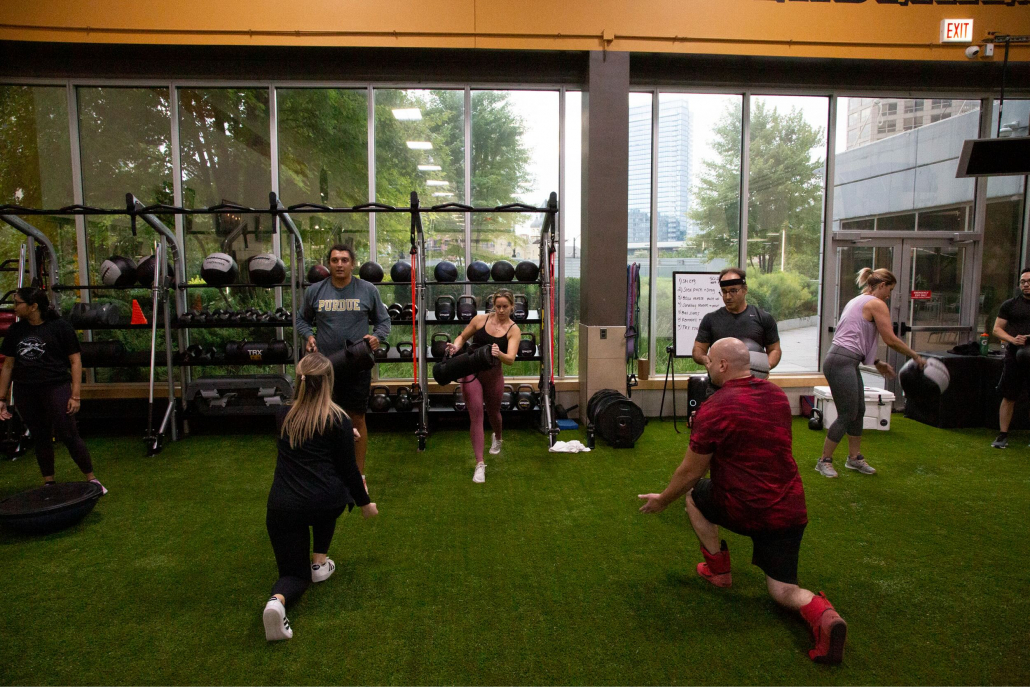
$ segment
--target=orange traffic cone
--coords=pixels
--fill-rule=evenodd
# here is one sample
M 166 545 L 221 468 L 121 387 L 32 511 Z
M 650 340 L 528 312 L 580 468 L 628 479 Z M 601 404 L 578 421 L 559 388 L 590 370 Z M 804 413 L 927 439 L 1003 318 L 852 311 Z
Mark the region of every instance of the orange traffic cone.
M 140 306 L 136 299 L 133 299 L 132 304 L 132 315 L 130 324 L 135 325 L 146 325 L 148 322 L 144 315 Z

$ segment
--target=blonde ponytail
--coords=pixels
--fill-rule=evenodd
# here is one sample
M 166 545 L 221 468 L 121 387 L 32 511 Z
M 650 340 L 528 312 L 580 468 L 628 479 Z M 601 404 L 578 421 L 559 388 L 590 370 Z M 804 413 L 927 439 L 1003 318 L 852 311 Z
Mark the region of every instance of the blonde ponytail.
M 868 289 L 873 289 L 882 284 L 893 285 L 897 284 L 897 280 L 893 273 L 885 268 L 881 268 L 874 270 L 868 266 L 860 270 L 857 274 L 856 283 L 860 290 Z
M 325 432 L 327 428 L 347 415 L 332 399 L 332 392 L 334 384 L 334 372 L 332 364 L 325 356 L 318 353 L 309 353 L 296 366 L 295 394 L 289 410 L 283 422 L 281 436 L 288 439 L 291 448 L 302 445 L 316 435 Z

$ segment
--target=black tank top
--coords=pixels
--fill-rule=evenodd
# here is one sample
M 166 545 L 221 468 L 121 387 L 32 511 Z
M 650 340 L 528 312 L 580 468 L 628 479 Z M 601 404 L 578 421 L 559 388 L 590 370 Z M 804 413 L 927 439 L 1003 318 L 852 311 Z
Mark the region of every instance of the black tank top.
M 478 348 L 484 346 L 489 346 L 493 344 L 497 345 L 503 353 L 507 353 L 507 335 L 511 328 L 515 324 L 513 321 L 502 337 L 496 337 L 489 334 L 486 329 L 486 324 L 488 323 L 490 314 L 487 319 L 482 328 L 476 331 L 473 336 L 472 341 L 474 347 Z

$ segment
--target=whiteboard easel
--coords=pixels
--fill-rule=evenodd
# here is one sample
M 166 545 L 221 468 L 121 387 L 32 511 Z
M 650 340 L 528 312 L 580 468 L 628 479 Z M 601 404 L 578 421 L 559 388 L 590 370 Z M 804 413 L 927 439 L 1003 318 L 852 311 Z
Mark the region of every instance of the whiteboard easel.
M 719 274 L 708 272 L 673 272 L 674 339 L 674 356 L 680 358 L 690 357 L 702 317 L 724 306 L 719 285 Z

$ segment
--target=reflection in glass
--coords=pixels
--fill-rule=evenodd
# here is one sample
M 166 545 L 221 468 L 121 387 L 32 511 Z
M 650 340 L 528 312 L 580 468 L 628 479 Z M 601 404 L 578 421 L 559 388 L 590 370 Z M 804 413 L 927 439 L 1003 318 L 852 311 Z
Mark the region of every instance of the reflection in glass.
M 913 291 L 923 291 L 929 294 L 927 298 L 910 298 L 909 303 L 908 323 L 912 326 L 961 326 L 961 306 L 964 268 L 966 251 L 964 247 L 946 246 L 948 247 L 911 248 L 911 282 L 907 287 Z M 909 345 L 918 351 L 943 352 L 966 340 L 968 336 L 966 332 L 945 331 L 941 332 L 909 332 Z

